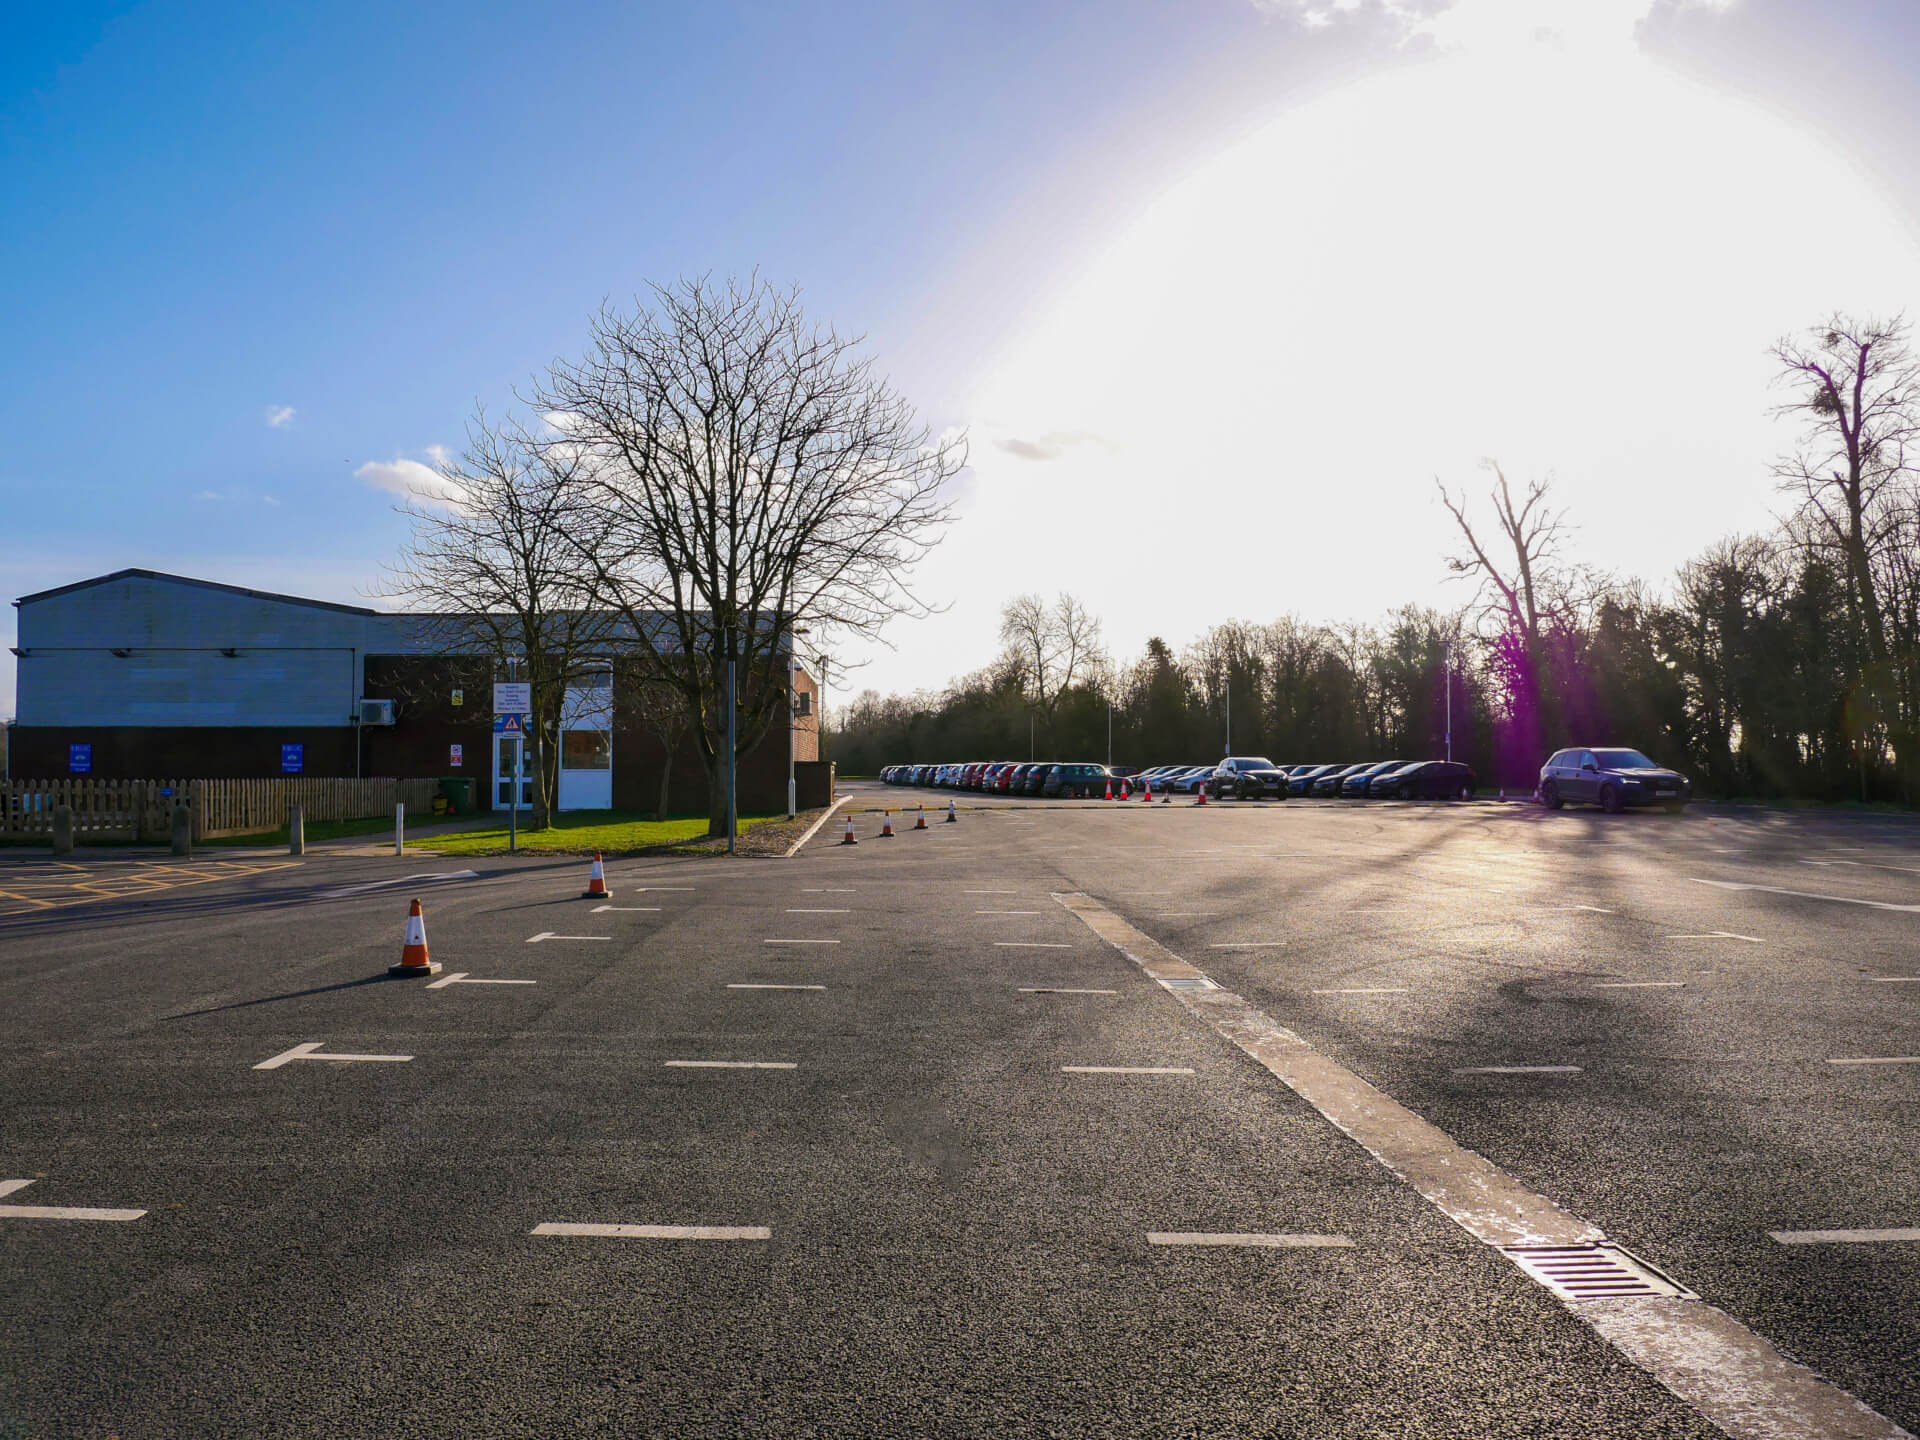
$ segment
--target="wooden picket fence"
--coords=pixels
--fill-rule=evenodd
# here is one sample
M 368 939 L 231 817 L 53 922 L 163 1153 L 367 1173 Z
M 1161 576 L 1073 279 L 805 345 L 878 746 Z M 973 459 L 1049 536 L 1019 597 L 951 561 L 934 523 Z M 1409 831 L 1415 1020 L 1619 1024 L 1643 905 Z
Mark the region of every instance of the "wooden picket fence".
M 73 808 L 76 842 L 135 844 L 165 842 L 170 836 L 172 807 L 184 799 L 189 806 L 195 841 L 271 831 L 286 825 L 290 806 L 300 804 L 306 821 L 323 821 L 390 817 L 402 802 L 410 815 L 429 816 L 440 784 L 435 780 L 285 778 L 220 780 L 105 780 L 70 778 L 45 781 L 0 781 L 0 841 L 51 839 L 54 808 L 64 804 Z

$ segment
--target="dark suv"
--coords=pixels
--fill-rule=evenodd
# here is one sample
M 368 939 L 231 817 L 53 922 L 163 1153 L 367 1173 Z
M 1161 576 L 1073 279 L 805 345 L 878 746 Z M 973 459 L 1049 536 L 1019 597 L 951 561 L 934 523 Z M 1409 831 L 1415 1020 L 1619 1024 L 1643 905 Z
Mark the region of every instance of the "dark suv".
M 1205 784 L 1215 799 L 1231 797 L 1243 800 L 1271 797 L 1284 799 L 1288 793 L 1288 777 L 1269 760 L 1259 757 L 1231 757 L 1222 761 Z
M 1684 776 L 1656 764 L 1637 750 L 1610 747 L 1589 749 L 1575 748 L 1556 752 L 1541 770 L 1540 795 L 1545 807 L 1558 810 L 1568 802 L 1594 803 L 1610 814 L 1629 806 L 1662 805 L 1675 814 L 1683 809 L 1690 795 L 1690 784 Z

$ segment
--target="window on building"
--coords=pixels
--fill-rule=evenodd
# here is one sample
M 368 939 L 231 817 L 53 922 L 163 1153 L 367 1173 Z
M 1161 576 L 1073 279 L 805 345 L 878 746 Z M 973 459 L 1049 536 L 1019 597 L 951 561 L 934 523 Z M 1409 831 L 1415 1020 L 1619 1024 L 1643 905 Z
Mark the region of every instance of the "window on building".
M 610 732 L 602 730 L 564 730 L 562 734 L 561 768 L 575 770 L 604 770 L 610 768 Z

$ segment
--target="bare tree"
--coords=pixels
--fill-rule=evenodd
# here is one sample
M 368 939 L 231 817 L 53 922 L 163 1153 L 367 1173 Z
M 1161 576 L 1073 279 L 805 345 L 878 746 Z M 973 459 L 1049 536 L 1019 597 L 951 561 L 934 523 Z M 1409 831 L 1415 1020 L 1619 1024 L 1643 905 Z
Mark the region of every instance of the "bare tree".
M 757 279 L 716 285 L 704 277 L 652 289 L 650 302 L 631 314 L 604 307 L 593 322 L 590 348 L 582 360 L 555 362 L 538 398 L 560 431 L 554 445 L 582 459 L 605 530 L 580 549 L 598 595 L 644 639 L 638 653 L 649 674 L 682 695 L 709 779 L 710 832 L 725 833 L 728 667 L 737 675 L 735 754 L 749 753 L 787 710 L 786 660 L 798 625 L 815 634 L 875 635 L 891 617 L 928 609 L 906 582 L 912 567 L 938 541 L 951 514 L 941 490 L 966 462 L 964 438 L 932 435 L 847 338 L 806 321 L 796 292 L 778 292 Z
M 1784 489 L 1800 497 L 1801 515 L 1811 532 L 1842 557 L 1850 601 L 1868 661 L 1884 666 L 1890 653 L 1875 563 L 1899 528 L 1890 501 L 1912 474 L 1907 450 L 1920 434 L 1920 361 L 1909 344 L 1909 326 L 1903 316 L 1887 322 L 1862 320 L 1836 313 L 1802 340 L 1789 337 L 1776 344 L 1774 354 L 1780 366 L 1778 380 L 1795 394 L 1774 413 L 1805 418 L 1806 426 L 1796 450 L 1778 461 L 1774 470 Z
M 1050 723 L 1062 695 L 1074 685 L 1108 677 L 1109 665 L 1100 637 L 1100 624 L 1083 603 L 1063 591 L 1050 607 L 1038 594 L 1021 594 L 1003 604 L 1000 631 L 1003 653 L 999 666 L 1018 675 L 1023 689 Z
M 1497 618 L 1498 627 L 1522 635 L 1531 651 L 1538 648 L 1545 626 L 1553 621 L 1572 622 L 1579 605 L 1582 573 L 1565 562 L 1563 548 L 1567 532 L 1564 513 L 1550 506 L 1551 477 L 1530 480 L 1524 496 L 1516 502 L 1506 475 L 1495 461 L 1485 462 L 1496 478 L 1489 492 L 1498 538 L 1484 543 L 1468 518 L 1465 492 L 1457 502 L 1436 478 L 1442 502 L 1458 524 L 1468 552 L 1445 558 L 1449 569 L 1457 575 L 1477 577 L 1482 614 Z
M 546 827 L 555 798 L 560 729 L 568 685 L 604 668 L 621 641 L 608 614 L 596 610 L 578 557 L 582 544 L 594 545 L 604 522 L 581 501 L 580 457 L 545 443 L 512 419 L 491 424 L 483 409 L 475 409 L 463 454 L 440 464 L 437 482 L 415 487 L 411 500 L 395 508 L 412 520 L 412 534 L 378 592 L 418 612 L 417 633 L 431 651 L 446 657 L 484 657 L 497 679 L 512 676 L 532 685 L 531 746 L 534 782 L 531 824 Z
M 656 812 L 661 820 L 669 817 L 672 773 L 680 746 L 692 724 L 692 715 L 681 689 L 656 676 L 648 674 L 639 677 L 632 689 L 629 704 L 633 713 L 661 744 L 663 754 Z

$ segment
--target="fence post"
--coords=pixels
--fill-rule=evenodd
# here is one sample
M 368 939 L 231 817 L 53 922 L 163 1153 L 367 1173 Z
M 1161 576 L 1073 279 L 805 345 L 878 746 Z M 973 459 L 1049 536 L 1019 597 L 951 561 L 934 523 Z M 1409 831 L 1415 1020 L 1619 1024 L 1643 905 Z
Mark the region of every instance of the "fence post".
M 296 856 L 304 855 L 305 851 L 303 806 L 296 804 L 289 809 L 289 854 Z
M 171 827 L 171 853 L 176 856 L 190 857 L 192 853 L 192 814 L 187 804 L 176 804 L 172 812 Z
M 71 855 L 74 845 L 74 813 L 71 805 L 63 803 L 54 807 L 52 818 L 52 846 L 54 855 Z

